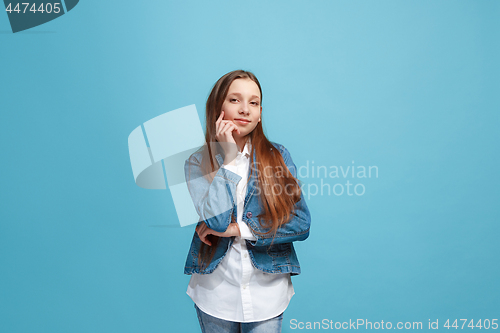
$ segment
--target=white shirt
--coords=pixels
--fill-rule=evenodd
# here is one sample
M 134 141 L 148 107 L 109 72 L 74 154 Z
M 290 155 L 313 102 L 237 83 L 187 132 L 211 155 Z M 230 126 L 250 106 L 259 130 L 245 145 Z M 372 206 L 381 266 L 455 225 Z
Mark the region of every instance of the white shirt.
M 245 239 L 256 240 L 246 223 L 242 221 L 244 198 L 246 194 L 251 144 L 247 142 L 242 152 L 238 152 L 234 165 L 221 165 L 225 168 L 236 173 L 242 177 L 237 186 L 237 222 L 240 229 L 241 237 L 235 237 L 233 244 L 215 270 L 209 274 L 199 274 L 193 273 L 188 286 L 187 293 L 200 309 L 213 317 L 236 322 L 247 322 L 262 321 L 278 316 L 286 309 L 294 293 L 293 287 L 289 273 L 281 274 L 266 273 L 256 268 L 252 265 L 246 245 Z

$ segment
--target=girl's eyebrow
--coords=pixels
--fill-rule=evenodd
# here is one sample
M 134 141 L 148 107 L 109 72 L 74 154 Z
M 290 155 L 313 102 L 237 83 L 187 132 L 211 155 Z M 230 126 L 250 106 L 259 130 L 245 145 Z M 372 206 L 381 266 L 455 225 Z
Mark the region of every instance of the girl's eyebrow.
M 234 92 L 229 94 L 230 95 L 236 95 L 241 97 L 242 95 L 240 93 Z M 252 95 L 251 98 L 260 98 L 256 95 Z

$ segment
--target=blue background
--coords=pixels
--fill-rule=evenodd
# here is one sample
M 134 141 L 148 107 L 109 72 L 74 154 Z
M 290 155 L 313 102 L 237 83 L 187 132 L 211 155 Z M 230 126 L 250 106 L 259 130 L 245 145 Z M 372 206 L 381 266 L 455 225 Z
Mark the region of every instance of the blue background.
M 238 68 L 254 71 L 263 86 L 263 123 L 269 139 L 287 146 L 297 166 L 311 165 L 338 166 L 378 166 L 378 179 L 323 179 L 330 184 L 364 183 L 365 195 L 318 195 L 307 198 L 312 217 L 311 235 L 305 242 L 295 243 L 303 273 L 292 279 L 296 292 L 284 316 L 283 332 L 291 332 L 290 319 L 305 322 L 326 319 L 343 322 L 360 318 L 375 322 L 421 321 L 426 329 L 429 321 L 439 319 L 440 331 L 446 319 L 499 319 L 499 166 L 500 8 L 499 1 L 382 1 L 321 0 L 305 1 L 158 1 L 136 2 L 83 0 L 69 13 L 36 28 L 12 35 L 6 13 L 0 14 L 1 185 L 0 238 L 0 332 L 199 332 L 199 327 L 192 301 L 185 293 L 190 277 L 182 273 L 194 226 L 180 228 L 169 191 L 143 189 L 134 184 L 126 138 L 140 124 L 167 111 L 195 103 L 204 122 L 204 103 L 214 82 L 225 73 Z M 320 184 L 320 178 L 301 178 L 305 184 Z

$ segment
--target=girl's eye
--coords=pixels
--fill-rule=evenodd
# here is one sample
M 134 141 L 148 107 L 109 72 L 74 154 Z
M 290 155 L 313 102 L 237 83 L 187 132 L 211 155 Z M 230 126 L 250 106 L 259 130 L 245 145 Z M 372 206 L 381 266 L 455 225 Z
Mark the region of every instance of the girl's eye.
M 230 100 L 231 102 L 236 101 L 238 100 L 234 98 L 231 98 Z
M 260 104 L 257 102 L 253 102 L 251 103 L 257 106 Z

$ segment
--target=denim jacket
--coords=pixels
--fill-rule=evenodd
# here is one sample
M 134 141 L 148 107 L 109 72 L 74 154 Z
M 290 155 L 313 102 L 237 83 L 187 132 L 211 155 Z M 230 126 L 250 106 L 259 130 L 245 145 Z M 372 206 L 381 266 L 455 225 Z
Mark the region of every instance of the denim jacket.
M 248 184 L 244 202 L 243 220 L 248 226 L 257 240 L 246 240 L 247 248 L 252 262 L 255 267 L 267 273 L 289 273 L 294 276 L 300 274 L 300 265 L 292 241 L 304 241 L 309 235 L 311 217 L 302 192 L 300 199 L 295 205 L 291 220 L 279 228 L 275 236 L 271 233 L 262 236 L 254 231 L 264 232 L 268 230 L 260 225 L 257 216 L 263 212 L 260 196 L 255 191 L 258 180 L 257 175 L 258 171 L 255 166 L 252 177 L 249 169 Z M 185 162 L 185 173 L 188 186 L 195 208 L 201 218 L 199 223 L 205 223 L 210 228 L 219 232 L 224 232 L 231 221 L 231 214 L 236 219 L 236 188 L 239 181 L 242 177 L 224 167 L 218 169 L 211 183 L 203 175 L 200 167 L 202 155 L 201 149 L 191 155 Z M 235 237 L 221 237 L 213 259 L 203 271 L 198 264 L 198 253 L 201 241 L 195 230 L 186 262 L 184 272 L 189 275 L 193 273 L 208 274 L 213 272 L 231 247 Z M 297 170 L 288 151 L 283 145 L 272 142 L 274 146 L 281 154 L 285 163 L 293 176 L 297 178 Z M 220 168 L 224 161 L 224 155 L 220 153 L 215 155 Z M 252 158 L 255 164 L 255 152 Z

